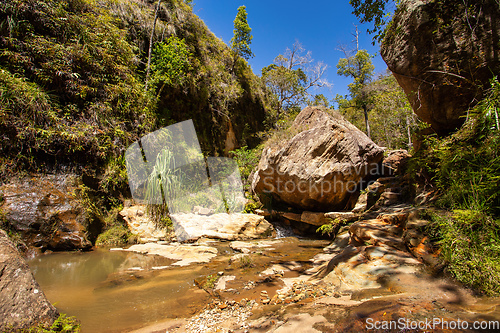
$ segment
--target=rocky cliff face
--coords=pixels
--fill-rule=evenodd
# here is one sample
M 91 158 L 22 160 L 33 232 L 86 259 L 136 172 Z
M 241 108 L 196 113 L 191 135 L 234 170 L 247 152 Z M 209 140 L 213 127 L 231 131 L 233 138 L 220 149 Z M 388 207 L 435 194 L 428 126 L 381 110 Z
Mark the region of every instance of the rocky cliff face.
M 86 237 L 87 225 L 85 210 L 75 196 L 76 186 L 76 178 L 69 175 L 47 175 L 45 176 L 38 176 L 0 186 L 0 192 L 4 201 L 0 204 L 0 209 L 4 215 L 3 228 L 9 229 L 20 234 L 28 247 L 36 247 L 42 250 L 63 250 L 67 251 L 76 249 L 85 250 L 90 249 L 92 245 Z
M 433 129 L 439 133 L 445 133 L 455 129 L 463 123 L 466 111 L 481 99 L 483 90 L 489 87 L 488 80 L 500 72 L 500 5 L 494 0 L 469 1 L 465 2 L 452 0 L 439 1 L 433 0 L 403 0 L 389 27 L 381 48 L 381 55 L 407 95 L 416 114 L 431 125 Z
M 43 322 L 51 323 L 58 317 L 58 313 L 54 306 L 49 302 L 37 283 L 34 278 L 28 266 L 7 235 L 3 230 L 0 230 L 0 330 L 3 331 L 9 329 L 25 329 Z
M 260 162 L 252 180 L 252 189 L 262 197 L 271 196 L 274 200 L 303 210 L 320 211 L 327 211 L 347 209 L 352 208 L 359 184 L 362 180 L 379 171 L 379 163 L 383 157 L 383 150 L 375 144 L 362 132 L 347 121 L 339 114 L 332 111 L 332 115 L 325 113 L 326 109 L 318 107 L 306 107 L 297 117 L 292 126 L 300 132 L 290 140 L 264 149 Z

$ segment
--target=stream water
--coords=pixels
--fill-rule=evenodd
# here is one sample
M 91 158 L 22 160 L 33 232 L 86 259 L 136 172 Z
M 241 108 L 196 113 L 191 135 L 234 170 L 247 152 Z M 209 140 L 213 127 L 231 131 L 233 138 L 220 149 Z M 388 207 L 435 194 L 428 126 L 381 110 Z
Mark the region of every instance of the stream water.
M 258 281 L 260 272 L 274 264 L 295 262 L 301 264 L 296 273 L 307 268 L 308 260 L 321 251 L 328 242 L 320 240 L 297 239 L 293 237 L 268 240 L 273 246 L 251 253 L 250 265 L 229 260 L 235 253 L 229 246 L 229 242 L 207 241 L 218 250 L 219 255 L 206 264 L 194 264 L 184 267 L 171 266 L 167 268 L 156 269 L 162 267 L 169 266 L 173 261 L 162 257 L 102 249 L 81 253 L 54 253 L 38 257 L 28 262 L 36 278 L 49 300 L 63 313 L 76 317 L 81 321 L 83 333 L 116 332 L 124 332 L 167 319 L 191 316 L 203 308 L 212 299 L 209 294 L 195 285 L 195 281 L 212 274 L 222 271 L 226 274 L 236 275 L 231 287 L 241 292 L 241 298 L 259 294 L 259 288 L 252 289 L 251 293 L 243 291 L 243 286 L 250 281 Z M 277 283 L 273 286 L 266 285 L 266 288 L 273 287 L 277 289 L 281 286 Z

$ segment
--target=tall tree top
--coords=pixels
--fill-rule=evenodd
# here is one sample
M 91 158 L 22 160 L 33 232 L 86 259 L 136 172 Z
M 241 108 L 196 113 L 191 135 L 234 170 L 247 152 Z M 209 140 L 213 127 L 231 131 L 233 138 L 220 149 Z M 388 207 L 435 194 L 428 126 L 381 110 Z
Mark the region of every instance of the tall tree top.
M 247 60 L 254 56 L 250 48 L 250 45 L 253 38 L 251 34 L 251 29 L 247 21 L 247 17 L 246 6 L 241 6 L 238 8 L 238 12 L 234 21 L 234 28 L 233 32 L 234 36 L 231 40 L 231 47 L 238 55 Z

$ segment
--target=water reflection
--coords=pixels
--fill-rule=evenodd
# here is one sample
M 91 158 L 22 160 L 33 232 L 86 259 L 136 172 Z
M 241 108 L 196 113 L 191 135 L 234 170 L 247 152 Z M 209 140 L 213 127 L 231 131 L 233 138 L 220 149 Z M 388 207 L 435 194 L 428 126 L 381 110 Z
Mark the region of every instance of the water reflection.
M 150 270 L 154 267 L 170 265 L 173 261 L 156 256 L 149 256 L 125 252 L 112 252 L 104 250 L 97 250 L 89 253 L 56 253 L 36 258 L 29 263 L 34 275 L 49 299 L 62 312 L 76 316 L 82 323 L 82 332 L 119 332 L 172 316 L 173 317 L 186 314 L 186 308 L 193 300 L 185 295 L 192 286 L 194 278 L 199 275 L 200 267 L 181 270 Z
M 272 240 L 260 240 L 255 242 L 268 242 L 269 246 L 259 246 L 249 254 L 251 265 L 242 266 L 240 260 L 229 260 L 238 253 L 230 248 L 230 242 L 209 241 L 198 243 L 217 247 L 219 255 L 206 264 L 194 264 L 184 267 L 173 266 L 166 269 L 153 269 L 158 267 L 171 265 L 172 260 L 156 256 L 143 255 L 129 252 L 117 252 L 100 249 L 85 253 L 55 253 L 35 258 L 29 263 L 36 278 L 47 297 L 62 312 L 76 317 L 82 322 L 82 333 L 125 332 L 171 318 L 183 318 L 192 316 L 203 308 L 210 300 L 210 295 L 195 285 L 194 281 L 223 270 L 228 275 L 236 275 L 229 287 L 239 291 L 234 295 L 237 299 L 258 297 L 261 290 L 270 288 L 265 285 L 249 290 L 243 290 L 249 282 L 262 280 L 259 274 L 274 264 L 301 263 L 301 269 L 306 269 L 305 263 L 327 245 L 327 241 L 300 239 L 291 237 Z M 277 282 L 273 289 L 283 286 L 281 282 Z

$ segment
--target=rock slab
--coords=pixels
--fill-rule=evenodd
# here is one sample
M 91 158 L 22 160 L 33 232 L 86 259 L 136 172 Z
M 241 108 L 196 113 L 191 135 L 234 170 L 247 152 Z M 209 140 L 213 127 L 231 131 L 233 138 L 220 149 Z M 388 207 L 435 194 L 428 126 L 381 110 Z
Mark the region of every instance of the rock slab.
M 190 213 L 185 214 L 172 214 L 171 218 L 173 222 L 177 240 L 183 242 L 190 241 L 194 241 L 202 237 L 229 240 L 246 240 L 263 238 L 271 236 L 274 231 L 274 227 L 261 216 L 254 214 L 244 214 L 238 213 L 228 214 L 222 213 L 206 216 Z
M 320 107 L 306 107 L 296 118 L 290 130 L 299 132 L 288 141 L 266 147 L 263 152 L 257 170 L 252 177 L 252 190 L 263 199 L 270 196 L 274 200 L 307 211 L 324 211 L 341 210 L 353 207 L 357 194 L 356 190 L 361 181 L 373 174 L 378 174 L 380 167 L 379 163 L 383 157 L 383 150 L 374 143 L 362 132 L 335 111 Z
M 202 245 L 182 244 L 169 244 L 148 243 L 144 244 L 139 244 L 133 245 L 124 251 L 127 251 L 152 255 L 158 255 L 178 261 L 172 264 L 174 266 L 186 266 L 195 263 L 206 263 L 216 256 L 218 252 L 217 248 Z M 117 250 L 124 250 L 122 249 L 114 249 Z
M 58 316 L 58 313 L 54 306 L 48 301 L 34 277 L 27 264 L 7 235 L 3 230 L 0 230 L 0 332 L 8 329 L 6 328 L 21 329 L 25 329 L 40 323 L 47 323 L 52 324 Z

